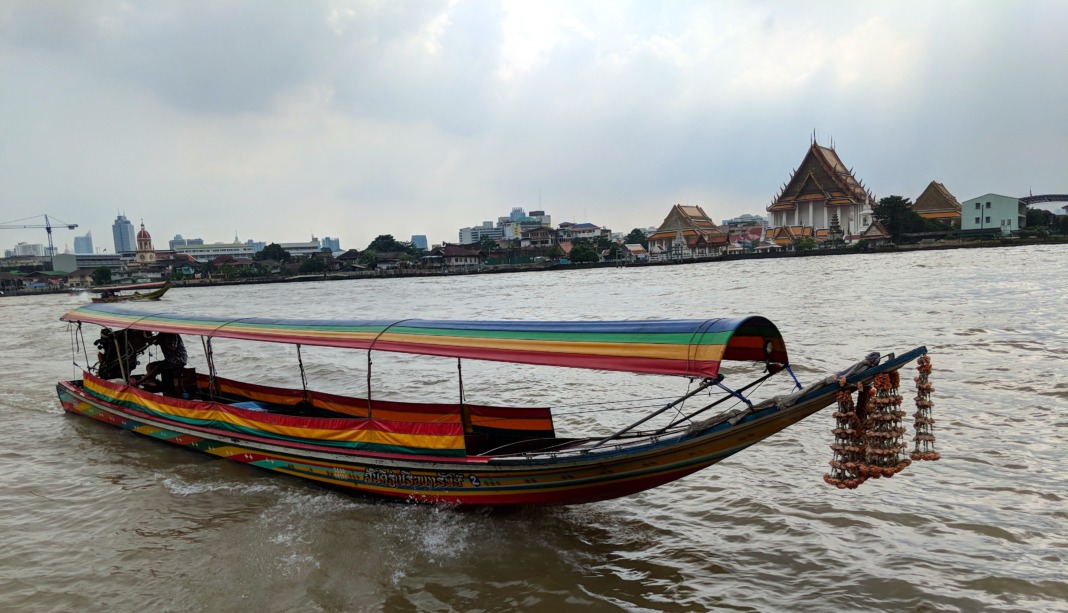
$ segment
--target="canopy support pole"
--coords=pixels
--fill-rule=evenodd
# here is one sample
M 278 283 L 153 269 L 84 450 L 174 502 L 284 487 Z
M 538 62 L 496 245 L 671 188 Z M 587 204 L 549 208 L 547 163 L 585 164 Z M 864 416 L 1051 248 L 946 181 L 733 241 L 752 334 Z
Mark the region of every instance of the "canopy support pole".
M 126 371 L 124 358 L 125 354 L 123 353 L 118 340 L 115 334 L 112 334 L 113 341 L 116 349 L 116 358 L 118 361 L 120 371 L 124 384 L 130 384 L 129 380 L 130 376 Z
M 797 390 L 803 389 L 803 387 L 789 365 L 786 365 L 786 369 L 789 373 L 793 379 Z
M 217 386 L 217 374 L 213 358 L 213 349 L 211 341 L 211 337 L 201 337 L 206 361 L 208 367 L 209 385 L 208 393 L 210 399 L 214 400 Z
M 722 379 L 722 375 L 717 375 L 717 377 L 705 379 L 702 382 L 697 388 L 660 409 L 650 414 L 617 432 L 607 437 L 602 439 L 588 449 L 592 450 L 618 437 L 651 419 L 661 414 L 712 386 L 718 384 Z
M 459 400 L 462 424 L 465 434 L 473 434 L 473 429 L 470 412 L 465 403 L 465 395 L 462 374 L 461 358 L 457 358 L 458 381 L 459 387 Z
M 368 348 L 367 355 L 367 403 L 368 417 L 369 419 L 373 417 L 372 408 L 372 365 L 371 350 Z
M 673 421 L 656 432 L 656 434 L 660 434 L 686 420 L 691 420 L 698 415 L 724 402 L 734 396 L 725 396 L 689 415 Z M 741 388 L 737 391 L 737 395 L 765 381 L 776 373 L 769 373 L 755 380 Z
M 298 342 L 296 348 L 301 377 L 303 394 L 303 402 L 309 402 L 309 398 L 307 386 L 307 379 L 305 369 L 302 361 L 301 346 Z

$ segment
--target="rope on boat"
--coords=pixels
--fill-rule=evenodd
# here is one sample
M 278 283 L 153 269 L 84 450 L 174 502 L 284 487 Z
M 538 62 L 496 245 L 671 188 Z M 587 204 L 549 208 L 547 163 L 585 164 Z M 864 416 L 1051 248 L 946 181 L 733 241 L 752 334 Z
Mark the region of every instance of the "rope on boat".
M 72 360 L 72 379 L 76 379 L 78 375 L 78 371 L 83 367 L 76 361 L 76 357 L 79 347 L 82 349 L 85 360 L 85 370 L 89 370 L 89 360 L 83 334 L 82 321 L 69 323 L 68 328 L 71 338 Z
M 940 459 L 940 455 L 934 448 L 935 438 L 933 431 L 934 420 L 932 416 L 933 403 L 930 398 L 931 394 L 935 391 L 929 380 L 929 376 L 932 370 L 930 356 L 924 355 L 919 358 L 917 368 L 919 375 L 914 379 L 918 395 L 914 398 L 917 411 L 913 414 L 915 431 L 914 440 L 914 448 L 910 456 L 912 460 L 917 461 L 925 460 L 932 461 Z
M 907 430 L 901 423 L 907 412 L 900 409 L 903 398 L 898 392 L 900 384 L 900 374 L 897 370 L 876 375 L 870 387 L 859 383 L 854 387 L 846 387 L 844 378 L 840 380 L 841 389 L 837 393 L 838 410 L 833 414 L 837 424 L 832 431 L 835 437 L 830 473 L 824 475 L 824 481 L 841 489 L 854 489 L 869 479 L 883 477 L 889 478 L 903 470 L 915 460 L 938 460 L 940 455 L 934 448 L 934 442 L 931 394 L 934 390 L 928 379 L 931 369 L 931 360 L 926 354 L 918 358 L 917 367 L 919 374 L 915 379 L 917 394 L 915 401 L 917 410 L 914 414 L 914 449 L 908 458 L 902 457 L 908 445 L 902 439 Z M 854 389 L 859 392 L 855 406 L 852 397 Z

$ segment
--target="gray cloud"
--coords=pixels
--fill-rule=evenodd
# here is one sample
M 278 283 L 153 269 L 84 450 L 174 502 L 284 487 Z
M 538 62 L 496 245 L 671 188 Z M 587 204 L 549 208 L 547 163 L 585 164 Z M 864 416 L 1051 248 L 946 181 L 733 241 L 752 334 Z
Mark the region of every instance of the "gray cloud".
M 117 209 L 145 222 L 161 240 L 179 232 L 208 239 L 300 240 L 312 232 L 343 237 L 343 246 L 362 247 L 378 233 L 429 234 L 432 241 L 455 240 L 457 228 L 505 214 L 513 206 L 544 207 L 558 219 L 585 219 L 621 230 L 657 224 L 674 201 L 700 204 L 716 218 L 762 211 L 803 155 L 814 128 L 824 144 L 833 136 L 842 157 L 877 194 L 915 197 L 932 178 L 941 181 L 962 200 L 986 192 L 1066 191 L 1063 170 L 1068 159 L 1068 54 L 1058 41 L 1068 8 L 1060 2 L 859 4 L 770 2 L 726 4 L 418 2 L 161 2 L 8 2 L 0 6 L 0 180 L 1 222 L 47 211 L 106 238 Z M 4 232 L 1 244 L 43 240 L 34 233 Z

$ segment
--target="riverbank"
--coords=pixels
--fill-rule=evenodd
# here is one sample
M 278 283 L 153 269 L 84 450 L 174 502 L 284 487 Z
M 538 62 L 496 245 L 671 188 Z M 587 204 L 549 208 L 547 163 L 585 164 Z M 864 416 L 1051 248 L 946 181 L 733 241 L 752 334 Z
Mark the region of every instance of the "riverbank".
M 603 268 L 673 266 L 687 264 L 770 259 L 841 256 L 867 254 L 890 254 L 920 251 L 936 251 L 1068 244 L 1068 238 L 1029 239 L 1007 238 L 994 240 L 973 240 L 962 242 L 942 242 L 921 244 L 877 246 L 864 249 L 846 248 L 834 250 L 828 249 L 817 249 L 801 251 L 738 253 L 713 256 L 642 261 L 597 262 L 591 263 L 498 265 L 480 268 L 460 269 L 399 269 L 333 272 L 322 274 L 240 279 L 178 280 L 173 282 L 174 287 L 209 287 L 353 280 L 360 279 L 383 279 L 421 277 L 445 277 L 449 276 L 580 270 Z M 5 291 L 2 296 L 22 296 L 67 293 L 75 290 L 65 287 L 11 291 Z

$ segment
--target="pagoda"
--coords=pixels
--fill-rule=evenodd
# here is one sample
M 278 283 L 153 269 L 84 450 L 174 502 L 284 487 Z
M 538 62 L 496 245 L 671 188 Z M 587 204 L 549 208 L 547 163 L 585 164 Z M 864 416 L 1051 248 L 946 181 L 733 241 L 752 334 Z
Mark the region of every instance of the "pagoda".
M 766 209 L 769 213 L 769 232 L 781 228 L 790 228 L 793 234 L 819 235 L 830 229 L 832 219 L 836 215 L 841 225 L 845 240 L 855 240 L 871 223 L 875 197 L 842 161 L 833 147 L 820 146 L 814 138 L 800 166 L 792 172 L 790 178 Z

